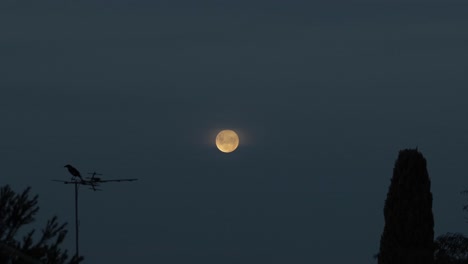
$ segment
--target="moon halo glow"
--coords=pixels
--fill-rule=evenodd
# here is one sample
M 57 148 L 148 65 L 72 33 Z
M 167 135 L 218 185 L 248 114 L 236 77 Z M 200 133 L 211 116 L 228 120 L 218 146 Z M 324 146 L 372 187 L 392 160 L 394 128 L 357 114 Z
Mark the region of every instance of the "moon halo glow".
M 228 153 L 232 152 L 237 149 L 237 148 L 239 144 L 239 138 L 237 134 L 232 130 L 221 130 L 216 137 L 216 145 L 217 147 L 221 152 Z

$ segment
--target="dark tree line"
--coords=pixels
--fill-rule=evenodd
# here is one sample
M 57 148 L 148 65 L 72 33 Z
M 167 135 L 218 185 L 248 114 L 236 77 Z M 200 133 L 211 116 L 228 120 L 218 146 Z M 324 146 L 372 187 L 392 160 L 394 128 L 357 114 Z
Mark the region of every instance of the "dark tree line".
M 82 256 L 78 259 L 74 256 L 70 258 L 67 250 L 61 248 L 63 242 L 67 234 L 67 223 L 59 223 L 56 216 L 50 218 L 39 234 L 35 228 L 26 233 L 24 229 L 35 221 L 35 217 L 39 210 L 38 201 L 38 194 L 30 198 L 30 187 L 26 188 L 22 193 L 16 193 L 7 185 L 0 189 L 0 263 L 22 264 L 31 263 L 58 264 L 64 264 L 68 263 L 72 264 L 81 262 Z

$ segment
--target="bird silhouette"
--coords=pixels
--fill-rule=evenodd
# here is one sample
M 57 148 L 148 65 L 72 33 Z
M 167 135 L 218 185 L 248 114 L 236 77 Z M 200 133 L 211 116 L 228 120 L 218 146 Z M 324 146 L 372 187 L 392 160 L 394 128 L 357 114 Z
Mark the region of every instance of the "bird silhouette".
M 70 165 L 66 165 L 63 167 L 66 167 L 70 173 L 71 174 L 75 177 L 79 177 L 81 181 L 82 180 L 83 180 L 80 173 L 77 169 Z

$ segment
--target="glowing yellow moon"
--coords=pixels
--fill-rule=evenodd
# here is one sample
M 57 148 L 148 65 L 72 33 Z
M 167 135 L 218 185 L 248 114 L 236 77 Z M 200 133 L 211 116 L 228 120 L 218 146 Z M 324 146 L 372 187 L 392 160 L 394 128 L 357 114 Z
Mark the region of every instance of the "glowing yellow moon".
M 230 130 L 221 130 L 223 131 L 219 132 L 216 138 L 216 145 L 219 150 L 225 153 L 229 153 L 232 152 L 238 147 L 239 143 L 239 138 L 237 134 L 234 131 Z

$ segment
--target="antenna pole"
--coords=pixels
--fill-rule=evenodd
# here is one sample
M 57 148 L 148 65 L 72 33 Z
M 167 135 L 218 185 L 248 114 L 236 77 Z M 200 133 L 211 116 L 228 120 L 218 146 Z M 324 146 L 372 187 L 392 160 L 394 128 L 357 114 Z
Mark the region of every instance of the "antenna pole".
M 75 235 L 76 242 L 75 240 L 76 246 L 76 260 L 78 260 L 79 254 L 79 234 L 78 215 L 78 182 L 76 182 L 74 183 L 75 187 L 75 230 L 76 236 Z
M 134 181 L 139 179 L 120 179 L 102 180 L 98 177 L 94 177 L 97 175 L 103 175 L 95 172 L 87 174 L 92 174 L 92 178 L 87 178 L 91 180 L 85 180 L 80 178 L 79 182 L 76 178 L 72 178 L 70 181 L 52 180 L 68 184 L 75 184 L 75 253 L 76 263 L 78 263 L 79 257 L 79 228 L 78 199 L 78 184 L 92 186 L 92 190 L 99 190 L 94 188 L 94 187 L 99 185 L 100 183 L 111 182 Z

